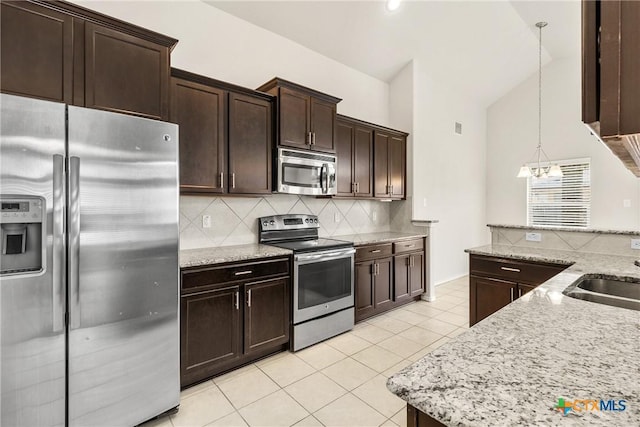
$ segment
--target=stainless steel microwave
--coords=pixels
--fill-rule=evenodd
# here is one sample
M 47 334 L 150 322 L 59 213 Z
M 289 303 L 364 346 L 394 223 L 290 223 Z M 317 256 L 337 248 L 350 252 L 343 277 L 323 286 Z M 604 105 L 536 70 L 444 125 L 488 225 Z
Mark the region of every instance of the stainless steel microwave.
M 277 192 L 282 193 L 308 195 L 335 195 L 337 191 L 336 182 L 336 156 L 331 154 L 303 151 L 286 148 L 278 148 L 277 157 L 277 181 L 276 186 Z

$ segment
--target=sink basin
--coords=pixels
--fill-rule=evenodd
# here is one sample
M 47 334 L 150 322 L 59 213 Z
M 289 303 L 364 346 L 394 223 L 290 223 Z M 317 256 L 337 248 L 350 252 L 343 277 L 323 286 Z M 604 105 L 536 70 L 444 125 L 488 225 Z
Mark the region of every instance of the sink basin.
M 574 298 L 617 307 L 630 309 L 640 311 L 640 282 L 631 282 L 622 280 L 599 278 L 585 277 L 567 288 L 563 293 L 568 296 Z

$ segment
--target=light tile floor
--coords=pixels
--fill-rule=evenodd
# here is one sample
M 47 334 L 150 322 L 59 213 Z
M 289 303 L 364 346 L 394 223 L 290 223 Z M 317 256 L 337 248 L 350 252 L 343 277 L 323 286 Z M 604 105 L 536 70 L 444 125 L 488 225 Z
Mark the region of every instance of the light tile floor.
M 181 394 L 181 404 L 177 414 L 144 424 L 144 427 L 267 426 L 406 426 L 405 402 L 386 390 L 386 381 L 388 377 L 468 329 L 469 297 L 467 276 L 437 286 L 435 302 L 418 301 L 357 324 L 352 331 L 295 353 L 283 352 L 185 390 Z

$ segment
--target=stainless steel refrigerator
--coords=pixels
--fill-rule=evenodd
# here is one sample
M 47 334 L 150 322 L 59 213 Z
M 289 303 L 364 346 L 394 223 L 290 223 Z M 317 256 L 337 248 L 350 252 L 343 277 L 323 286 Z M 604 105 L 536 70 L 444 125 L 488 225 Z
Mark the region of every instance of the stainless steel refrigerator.
M 1 375 L 0 424 L 4 426 L 133 426 L 179 405 L 178 231 L 177 125 L 90 109 L 2 94 L 0 100 L 1 115 L 0 142 L 1 253 L 0 262 L 1 351 L 0 364 Z

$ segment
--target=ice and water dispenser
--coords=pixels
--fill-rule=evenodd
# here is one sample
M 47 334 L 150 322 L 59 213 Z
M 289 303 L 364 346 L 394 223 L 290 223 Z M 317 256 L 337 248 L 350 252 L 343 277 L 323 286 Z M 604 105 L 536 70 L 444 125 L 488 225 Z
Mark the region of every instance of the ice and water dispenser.
M 0 274 L 4 275 L 31 272 L 36 272 L 42 270 L 43 241 L 44 208 L 44 199 L 37 197 L 15 197 L 1 196 L 0 201 L 1 205 L 0 216 L 1 249 Z

